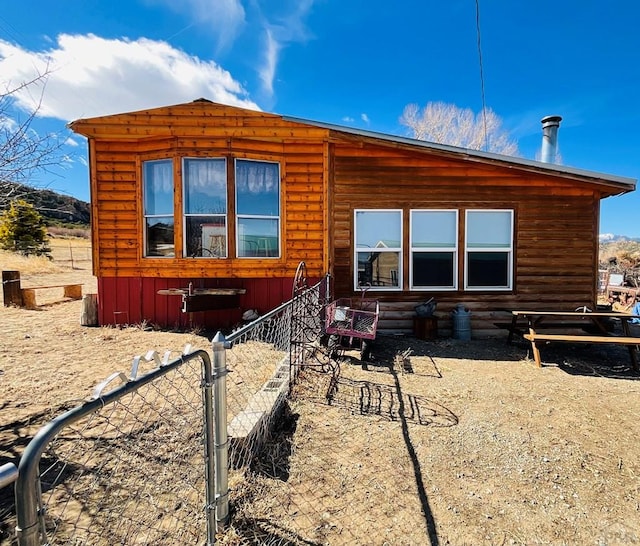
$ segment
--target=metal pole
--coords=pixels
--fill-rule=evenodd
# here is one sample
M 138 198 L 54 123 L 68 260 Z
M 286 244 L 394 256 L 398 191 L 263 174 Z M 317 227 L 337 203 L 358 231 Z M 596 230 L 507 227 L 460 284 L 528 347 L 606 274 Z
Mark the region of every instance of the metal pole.
M 205 457 L 206 503 L 207 540 L 206 545 L 211 546 L 216 543 L 215 504 L 216 504 L 214 483 L 215 477 L 215 445 L 214 434 L 215 428 L 214 419 L 213 398 L 212 391 L 214 382 L 211 361 L 203 360 L 203 375 L 204 427 Z
M 213 360 L 213 397 L 215 426 L 214 430 L 215 446 L 215 515 L 216 527 L 219 529 L 227 525 L 229 516 L 228 457 L 227 414 L 226 379 L 227 370 L 226 365 L 226 349 L 231 347 L 222 333 L 218 332 L 212 340 Z

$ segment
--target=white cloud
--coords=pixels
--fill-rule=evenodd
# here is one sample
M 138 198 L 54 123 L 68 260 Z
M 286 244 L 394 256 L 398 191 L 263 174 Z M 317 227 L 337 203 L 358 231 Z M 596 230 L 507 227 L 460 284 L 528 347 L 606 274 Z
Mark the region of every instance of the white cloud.
M 346 116 L 342 118 L 342 121 L 346 123 L 352 123 L 356 120 L 354 118 L 349 116 Z
M 106 39 L 93 35 L 63 35 L 58 36 L 56 46 L 46 51 L 28 51 L 0 39 L 0 73 L 9 87 L 15 88 L 20 84 L 48 71 L 46 82 L 40 82 L 12 94 L 19 108 L 30 111 L 40 103 L 38 115 L 70 121 L 76 119 L 186 102 L 202 97 L 218 102 L 253 109 L 259 109 L 256 104 L 247 98 L 247 93 L 231 74 L 212 61 L 204 61 L 174 48 L 165 42 L 141 38 L 137 40 L 117 39 Z
M 72 146 L 70 147 L 75 147 L 79 146 L 78 142 L 70 137 L 65 140 L 65 145 Z
M 216 38 L 219 50 L 225 49 L 231 45 L 245 24 L 245 11 L 241 0 L 156 0 L 156 3 L 162 4 L 183 15 L 190 15 L 193 22 L 189 27 L 194 25 L 207 26 Z
M 270 21 L 264 23 L 265 40 L 266 48 L 262 66 L 258 69 L 263 85 L 263 89 L 270 97 L 273 93 L 273 83 L 276 73 L 280 52 L 291 43 L 305 43 L 311 35 L 306 27 L 304 20 L 310 11 L 315 0 L 300 0 L 292 3 L 293 7 L 283 15 L 273 16 Z
M 273 93 L 273 82 L 275 75 L 277 60 L 280 46 L 273 38 L 271 31 L 268 28 L 265 35 L 265 54 L 264 63 L 259 70 L 260 77 L 263 87 L 270 97 Z
M 370 120 L 367 114 L 366 113 L 362 113 L 361 116 L 361 120 L 367 124 L 371 123 L 370 122 Z

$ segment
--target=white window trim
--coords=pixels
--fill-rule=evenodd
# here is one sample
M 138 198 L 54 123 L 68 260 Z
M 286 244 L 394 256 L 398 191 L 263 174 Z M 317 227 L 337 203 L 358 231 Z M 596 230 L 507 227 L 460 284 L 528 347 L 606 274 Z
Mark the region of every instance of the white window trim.
M 409 268 L 409 286 L 411 291 L 421 292 L 425 291 L 434 292 L 432 291 L 444 292 L 457 291 L 458 287 L 458 253 L 459 225 L 459 211 L 455 209 L 410 209 Z M 412 246 L 413 236 L 413 224 L 414 212 L 418 213 L 423 212 L 447 212 L 455 214 L 455 242 L 453 247 L 443 247 L 430 249 L 430 248 Z M 435 252 L 453 252 L 453 286 L 448 287 L 436 286 L 414 286 L 413 279 L 413 260 L 414 252 L 424 253 Z
M 235 226 L 235 253 L 237 259 L 241 259 L 254 260 L 258 259 L 263 260 L 277 260 L 282 258 L 282 223 L 281 219 L 282 215 L 282 171 L 280 162 L 260 159 L 248 158 L 234 158 L 234 174 L 233 172 L 235 204 L 234 202 Z M 278 215 L 274 216 L 238 214 L 237 168 L 236 166 L 238 161 L 249 161 L 259 163 L 265 163 L 277 165 L 278 171 Z M 277 220 L 278 246 L 278 251 L 277 256 L 264 256 L 260 257 L 242 256 L 239 255 L 240 244 L 239 221 L 241 219 L 256 219 Z
M 465 291 L 481 291 L 504 292 L 513 290 L 514 272 L 513 262 L 514 260 L 514 209 L 467 209 L 465 212 L 465 227 L 464 272 L 464 287 Z M 468 246 L 468 214 L 476 212 L 498 212 L 503 213 L 508 212 L 510 215 L 510 228 L 511 234 L 509 247 L 500 248 L 490 247 L 474 247 L 470 249 Z M 504 287 L 489 286 L 481 287 L 476 286 L 470 287 L 468 284 L 468 255 L 470 251 L 473 252 L 483 252 L 508 253 L 508 286 Z
M 182 198 L 182 228 L 183 248 L 182 252 L 184 258 L 205 259 L 224 259 L 228 258 L 229 250 L 229 229 L 228 222 L 229 204 L 227 203 L 225 214 L 206 214 L 198 214 L 188 213 L 185 211 L 186 193 L 185 161 L 192 159 L 205 160 L 209 159 L 216 160 L 224 160 L 225 170 L 225 181 L 228 180 L 227 172 L 228 166 L 228 159 L 222 156 L 208 157 L 194 157 L 188 156 L 182 158 L 181 164 Z M 225 221 L 225 256 L 191 256 L 187 254 L 187 218 L 191 217 L 224 217 Z M 225 184 L 225 191 L 228 192 L 227 181 Z
M 359 249 L 357 246 L 357 213 L 394 212 L 400 213 L 400 247 L 395 248 L 376 248 L 374 251 L 395 253 L 399 253 L 399 262 L 397 271 L 399 287 L 385 287 L 373 286 L 368 289 L 371 291 L 397 292 L 403 291 L 403 209 L 354 209 L 353 216 L 354 233 L 353 236 L 353 245 L 354 251 L 353 258 L 354 262 L 353 279 L 353 287 L 354 291 L 359 291 L 362 287 L 358 285 L 358 253 Z M 374 249 L 362 247 L 360 250 L 363 252 L 370 252 Z

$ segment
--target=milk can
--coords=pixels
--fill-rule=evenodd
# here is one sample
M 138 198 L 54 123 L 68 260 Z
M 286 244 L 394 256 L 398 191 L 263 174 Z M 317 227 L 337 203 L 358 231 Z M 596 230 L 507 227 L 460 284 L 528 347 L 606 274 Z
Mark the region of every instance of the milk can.
M 471 312 L 467 309 L 463 303 L 458 303 L 451 313 L 453 328 L 453 338 L 461 340 L 471 340 Z

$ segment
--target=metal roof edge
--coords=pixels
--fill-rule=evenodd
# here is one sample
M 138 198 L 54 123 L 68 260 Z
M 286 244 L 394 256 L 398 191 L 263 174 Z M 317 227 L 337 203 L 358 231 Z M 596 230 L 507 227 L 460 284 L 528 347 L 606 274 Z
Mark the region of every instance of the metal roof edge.
M 627 187 L 626 191 L 634 191 L 637 181 L 633 178 L 609 174 L 561 165 L 546 163 L 528 159 L 469 149 L 410 138 L 367 130 L 356 129 L 338 125 L 289 116 L 282 116 L 283 120 L 291 122 L 308 124 L 339 132 L 418 147 L 457 155 L 466 158 L 509 164 L 538 171 L 546 171 L 550 174 L 567 175 L 584 179 L 595 179 Z

